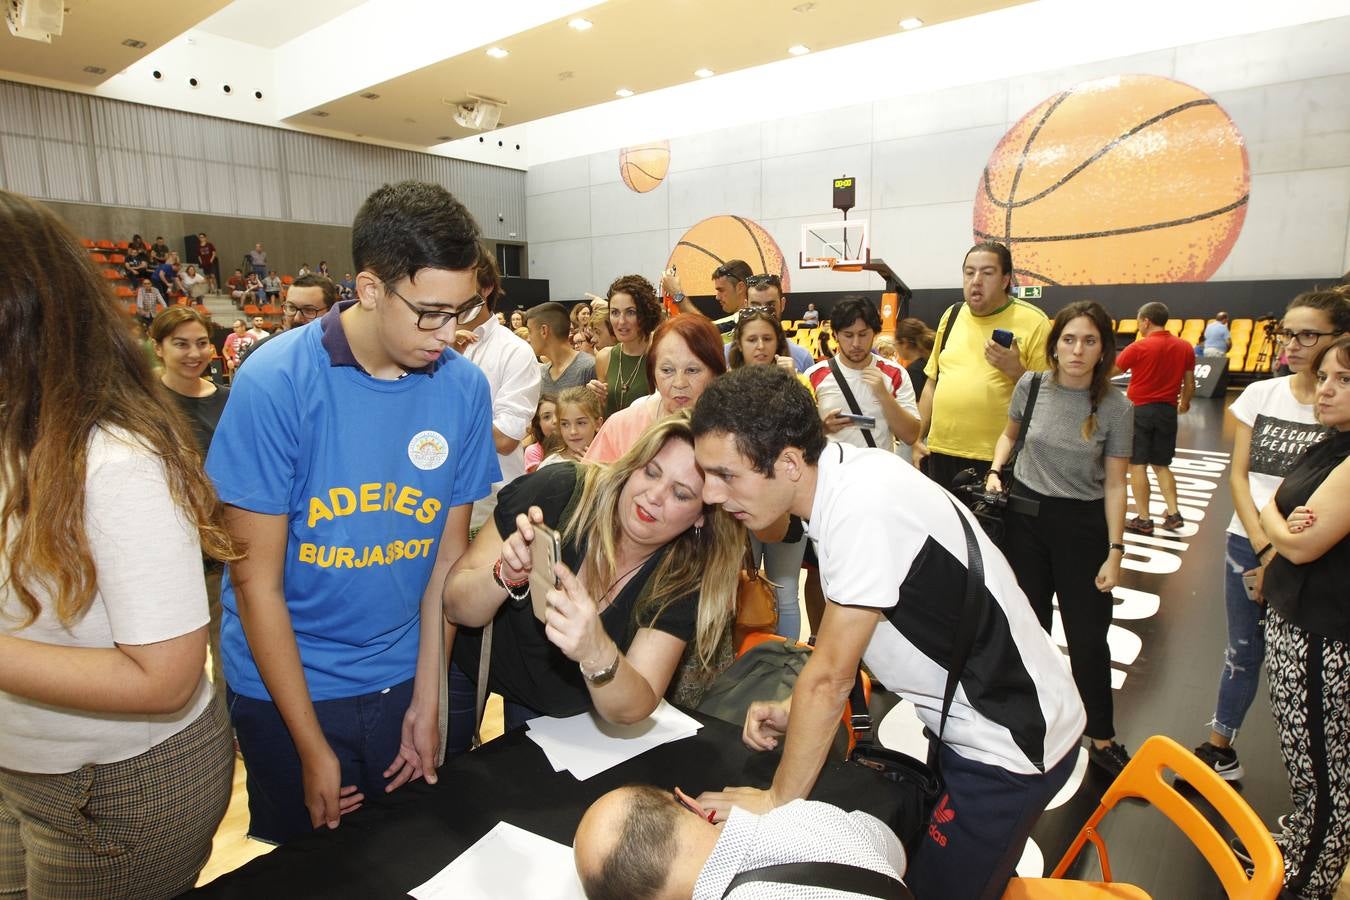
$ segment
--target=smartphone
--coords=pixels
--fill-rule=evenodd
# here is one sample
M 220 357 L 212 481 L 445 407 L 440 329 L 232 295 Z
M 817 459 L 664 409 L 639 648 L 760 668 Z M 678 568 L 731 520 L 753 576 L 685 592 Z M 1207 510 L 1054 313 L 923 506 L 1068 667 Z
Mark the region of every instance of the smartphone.
M 535 535 L 531 545 L 532 557 L 530 580 L 530 589 L 534 614 L 541 622 L 545 620 L 546 608 L 546 596 L 549 591 L 559 587 L 560 583 L 554 572 L 554 565 L 561 561 L 561 543 L 557 532 L 545 525 L 533 524 Z
M 1257 573 L 1255 570 L 1243 573 L 1242 580 L 1246 594 L 1249 600 L 1256 601 L 1256 593 Z
M 871 430 L 876 428 L 876 417 L 859 414 L 847 413 L 840 412 L 840 416 L 851 421 L 855 426 Z
M 992 339 L 997 343 L 1006 348 L 1010 348 L 1014 338 L 1013 332 L 1003 329 L 995 329 L 992 333 Z

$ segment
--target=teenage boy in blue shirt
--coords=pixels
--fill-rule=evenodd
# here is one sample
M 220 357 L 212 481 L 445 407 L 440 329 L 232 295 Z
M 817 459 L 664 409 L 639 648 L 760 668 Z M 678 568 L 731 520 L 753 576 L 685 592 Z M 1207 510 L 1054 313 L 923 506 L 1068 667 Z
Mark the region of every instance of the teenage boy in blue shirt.
M 481 302 L 475 274 L 478 230 L 469 212 L 439 185 L 408 182 L 380 188 L 367 199 L 352 224 L 357 299 L 338 304 L 317 322 L 270 339 L 238 374 L 206 463 L 226 510 L 227 527 L 249 554 L 228 569 L 223 588 L 222 645 L 230 711 L 248 773 L 251 837 L 281 844 L 357 810 L 366 796 L 422 777 L 433 783 L 443 730 L 438 713 L 439 690 L 446 677 L 440 591 L 447 572 L 466 546 L 471 505 L 500 477 L 493 442 L 488 383 L 476 367 L 450 349 L 460 319 L 472 317 Z

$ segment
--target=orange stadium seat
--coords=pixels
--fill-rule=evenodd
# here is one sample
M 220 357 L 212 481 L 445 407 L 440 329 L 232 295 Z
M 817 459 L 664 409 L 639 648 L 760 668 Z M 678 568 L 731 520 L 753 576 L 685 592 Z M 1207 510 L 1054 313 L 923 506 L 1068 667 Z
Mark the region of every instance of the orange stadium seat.
M 116 248 L 112 241 L 106 240 L 100 240 L 95 242 L 95 246 L 100 249 L 111 250 Z
M 93 249 L 96 247 L 95 242 L 91 240 L 83 237 L 80 241 L 81 246 L 87 249 Z
M 91 252 L 90 257 L 91 261 L 98 263 L 107 263 L 111 261 L 108 256 L 100 252 Z
M 119 253 L 113 254 L 108 257 L 108 262 L 115 264 L 123 264 L 125 261 L 125 256 Z
M 286 286 L 292 285 L 295 280 L 293 276 L 289 275 L 282 275 L 281 280 L 282 284 Z
M 1207 323 L 1202 319 L 1186 319 L 1180 332 L 1179 337 L 1184 340 L 1193 345 L 1197 344 L 1203 336 L 1203 332 Z
M 101 272 L 102 277 L 108 280 L 113 281 L 121 280 L 123 276 L 121 273 L 114 269 L 102 269 Z
M 131 288 L 127 286 L 119 286 L 115 288 L 115 295 L 119 298 L 127 299 L 135 297 L 135 291 Z
M 1165 328 L 1168 332 L 1174 336 L 1179 336 L 1183 327 L 1183 320 L 1174 318 L 1170 318 L 1166 323 Z
M 1138 323 L 1137 319 L 1123 319 L 1118 322 L 1116 333 L 1120 336 L 1131 336 L 1137 334 Z
M 249 316 L 262 315 L 261 309 L 255 304 L 245 304 L 242 309 L 243 313 Z
M 266 304 L 261 309 L 261 314 L 265 316 L 280 316 L 282 312 L 281 307 L 271 304 Z

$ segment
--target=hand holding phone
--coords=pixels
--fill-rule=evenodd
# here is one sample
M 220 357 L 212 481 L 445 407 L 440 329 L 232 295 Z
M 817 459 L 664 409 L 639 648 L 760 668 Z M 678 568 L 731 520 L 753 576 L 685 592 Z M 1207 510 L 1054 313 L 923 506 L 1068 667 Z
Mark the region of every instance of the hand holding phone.
M 843 418 L 848 420 L 857 427 L 871 430 L 876 428 L 877 423 L 875 417 L 861 414 L 848 413 L 840 412 L 839 415 Z
M 996 343 L 1005 348 L 1011 348 L 1014 338 L 1014 332 L 1004 329 L 994 329 L 992 333 L 992 340 Z
M 547 605 L 546 597 L 548 592 L 561 586 L 553 567 L 561 560 L 561 543 L 558 533 L 548 526 L 541 524 L 534 524 L 534 539 L 531 544 L 532 558 L 530 576 L 530 589 L 534 614 L 541 622 L 545 620 Z

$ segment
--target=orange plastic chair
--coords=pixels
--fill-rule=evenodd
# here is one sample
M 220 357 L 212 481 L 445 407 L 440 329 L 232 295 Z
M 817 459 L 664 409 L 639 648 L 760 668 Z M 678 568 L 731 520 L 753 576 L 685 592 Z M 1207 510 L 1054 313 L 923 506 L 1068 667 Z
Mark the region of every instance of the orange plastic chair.
M 83 237 L 80 241 L 81 246 L 87 249 L 93 249 L 96 247 L 95 242 L 91 240 Z
M 115 248 L 119 250 L 127 250 L 130 246 L 129 241 L 125 240 L 115 242 Z
M 1186 319 L 1184 323 L 1179 335 L 1180 338 L 1193 345 L 1197 344 L 1202 336 L 1206 324 L 1204 320 L 1200 319 Z
M 1182 319 L 1170 318 L 1165 325 L 1165 330 L 1174 336 L 1179 336 L 1182 330 L 1184 323 Z
M 283 313 L 279 306 L 271 304 L 266 304 L 261 309 L 261 314 L 265 316 L 279 316 Z
M 1048 879 L 1012 878 L 1002 900 L 1032 900 L 1108 898 L 1149 898 L 1148 894 L 1135 886 L 1113 881 L 1107 850 L 1097 829 L 1102 819 L 1124 798 L 1144 799 L 1173 822 L 1209 862 L 1230 900 L 1274 900 L 1280 891 L 1284 875 L 1283 859 L 1264 823 L 1234 789 L 1188 750 L 1164 735 L 1151 736 L 1106 791 L 1098 807 L 1080 831 Z M 1225 839 L 1195 806 L 1162 776 L 1170 768 L 1218 812 L 1246 847 L 1254 863 L 1250 879 Z M 1062 878 L 1088 841 L 1096 848 L 1102 870 L 1102 882 L 1069 881 Z
M 114 253 L 108 257 L 108 262 L 115 264 L 121 264 L 125 263 L 125 255 L 118 253 Z
M 255 304 L 245 304 L 242 309 L 243 313 L 249 316 L 261 315 L 262 313 L 261 309 Z
M 106 263 L 110 262 L 109 257 L 103 253 L 99 252 L 90 252 L 90 261 L 97 263 Z
M 1137 319 L 1121 319 L 1118 324 L 1117 329 L 1117 334 L 1122 336 L 1133 335 L 1137 333 L 1138 325 Z
M 282 284 L 288 286 L 292 284 L 295 280 L 293 276 L 289 275 L 282 275 L 281 280 Z
M 119 286 L 115 288 L 115 294 L 118 298 L 127 299 L 135 297 L 136 293 L 133 289 L 127 286 Z
M 111 250 L 116 248 L 112 241 L 106 240 L 98 240 L 95 244 L 97 248 L 105 250 Z
M 116 270 L 112 269 L 103 269 L 101 272 L 102 277 L 110 281 L 122 280 L 122 274 Z

